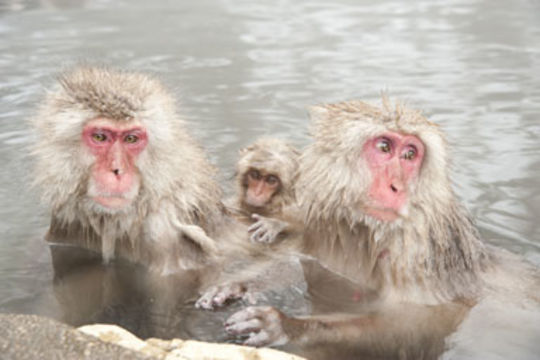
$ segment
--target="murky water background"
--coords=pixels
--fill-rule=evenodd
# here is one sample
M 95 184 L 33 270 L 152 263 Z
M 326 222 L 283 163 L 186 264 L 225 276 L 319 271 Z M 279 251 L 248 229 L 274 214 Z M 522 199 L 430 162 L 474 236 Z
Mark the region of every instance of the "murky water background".
M 60 1 L 0 1 L 0 232 L 0 311 L 40 313 L 57 317 L 53 292 L 50 252 L 42 240 L 49 219 L 35 192 L 29 189 L 31 163 L 26 150 L 33 138 L 25 122 L 59 71 L 78 62 L 102 63 L 154 73 L 162 79 L 180 100 L 181 110 L 223 174 L 224 181 L 230 181 L 237 150 L 262 135 L 282 136 L 303 147 L 308 141 L 306 107 L 312 104 L 355 98 L 378 100 L 381 89 L 422 109 L 445 130 L 452 146 L 454 177 L 457 192 L 474 216 L 485 238 L 540 264 L 540 55 L 540 2 L 535 0 L 385 1 L 350 0 L 332 1 L 306 1 L 284 0 L 258 2 L 241 0 L 157 1 Z

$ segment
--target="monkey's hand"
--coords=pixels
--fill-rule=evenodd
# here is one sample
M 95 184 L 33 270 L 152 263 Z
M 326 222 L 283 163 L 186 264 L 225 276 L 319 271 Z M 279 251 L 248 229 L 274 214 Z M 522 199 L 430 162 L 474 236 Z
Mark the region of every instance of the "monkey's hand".
M 269 243 L 273 243 L 281 232 L 287 228 L 288 223 L 277 219 L 269 218 L 256 214 L 252 214 L 252 218 L 257 221 L 249 227 L 247 231 L 251 233 L 250 238 L 251 242 Z
M 284 330 L 284 323 L 290 320 L 287 316 L 274 308 L 265 306 L 266 307 L 249 307 L 233 314 L 225 323 L 225 330 L 230 334 L 235 336 L 248 337 L 242 344 L 253 346 L 276 346 L 283 345 L 289 342 L 289 338 Z
M 223 285 L 213 286 L 207 289 L 195 304 L 196 308 L 211 310 L 223 306 L 229 301 L 239 299 L 243 300 L 252 305 L 257 303 L 259 300 L 264 299 L 263 295 L 254 291 L 250 291 L 248 286 L 246 283 L 238 282 Z

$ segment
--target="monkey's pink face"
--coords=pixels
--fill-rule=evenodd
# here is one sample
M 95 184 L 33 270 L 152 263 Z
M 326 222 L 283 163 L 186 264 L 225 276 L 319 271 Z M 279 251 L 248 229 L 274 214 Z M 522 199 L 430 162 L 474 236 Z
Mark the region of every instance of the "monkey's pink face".
M 83 144 L 88 148 L 95 158 L 91 171 L 91 175 L 88 190 L 88 196 L 96 203 L 110 210 L 120 209 L 130 205 L 139 192 L 140 181 L 135 162 L 140 153 L 145 149 L 148 141 L 147 134 L 143 126 L 136 122 L 132 122 L 124 124 L 103 118 L 99 118 L 89 121 L 85 126 L 82 133 Z
M 280 186 L 280 180 L 276 175 L 270 174 L 266 174 L 255 169 L 251 169 L 247 172 L 245 181 L 247 184 L 247 188 L 245 196 L 245 202 L 249 205 L 255 207 L 263 207 L 270 201 L 272 197 L 278 190 Z
M 377 219 L 385 221 L 394 221 L 406 205 L 409 195 L 410 185 L 417 180 L 425 153 L 425 146 L 417 136 L 390 132 L 381 136 L 368 140 L 363 147 L 363 153 L 373 179 L 368 191 L 369 202 L 366 211 L 370 215 Z

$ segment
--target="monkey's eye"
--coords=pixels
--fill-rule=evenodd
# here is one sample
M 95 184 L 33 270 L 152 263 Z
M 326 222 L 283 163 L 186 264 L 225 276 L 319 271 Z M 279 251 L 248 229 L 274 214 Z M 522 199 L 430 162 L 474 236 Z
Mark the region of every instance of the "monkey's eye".
M 402 156 L 403 158 L 407 160 L 411 160 L 415 158 L 417 154 L 417 152 L 415 148 L 413 147 L 409 147 L 409 148 Z
M 380 139 L 376 144 L 377 148 L 381 151 L 385 153 L 389 153 L 391 150 L 391 145 L 389 140 L 385 139 Z
M 92 139 L 97 142 L 103 142 L 107 140 L 107 136 L 105 134 L 101 133 L 95 133 L 93 134 L 92 135 Z
M 265 180 L 267 184 L 272 185 L 277 185 L 279 184 L 279 180 L 277 176 L 273 175 L 268 175 Z
M 130 134 L 126 136 L 125 135 L 124 141 L 127 143 L 132 143 L 130 144 L 136 143 L 139 139 L 136 135 Z
M 250 177 L 255 180 L 260 180 L 262 176 L 261 175 L 259 171 L 254 169 L 251 169 L 248 174 L 249 176 Z

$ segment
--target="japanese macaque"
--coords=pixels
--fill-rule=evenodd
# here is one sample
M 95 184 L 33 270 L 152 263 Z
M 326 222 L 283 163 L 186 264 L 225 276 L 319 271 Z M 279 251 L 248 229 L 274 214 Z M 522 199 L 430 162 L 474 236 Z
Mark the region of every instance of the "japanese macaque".
M 236 167 L 236 174 L 237 193 L 233 201 L 232 210 L 237 213 L 240 218 L 251 225 L 248 230 L 251 234 L 250 239 L 255 242 L 271 243 L 275 241 L 278 236 L 297 231 L 299 227 L 295 217 L 298 213 L 294 188 L 294 180 L 298 166 L 298 160 L 299 152 L 292 146 L 279 139 L 266 138 L 257 140 L 254 144 L 240 150 L 240 158 Z
M 456 329 L 471 307 L 485 297 L 502 288 L 509 294 L 520 294 L 524 302 L 534 301 L 538 320 L 538 270 L 520 261 L 509 260 L 513 255 L 489 247 L 482 242 L 474 225 L 454 194 L 449 180 L 447 146 L 441 130 L 418 111 L 410 109 L 401 104 L 391 105 L 388 99 L 384 98 L 382 108 L 355 100 L 312 108 L 314 143 L 309 146 L 301 157 L 296 189 L 305 223 L 302 251 L 317 258 L 330 269 L 354 281 L 361 288 L 378 293 L 369 310 L 355 314 L 293 318 L 271 307 L 250 307 L 231 316 L 226 323 L 228 333 L 244 337 L 245 343 L 258 346 L 294 343 L 321 350 L 315 344 L 339 343 L 348 348 L 352 347 L 366 358 L 437 358 L 444 349 L 444 338 Z
M 44 202 L 51 206 L 52 218 L 47 237 L 48 241 L 74 243 L 100 252 L 106 262 L 118 255 L 164 273 L 196 268 L 210 261 L 216 250 L 216 244 L 211 238 L 223 221 L 223 206 L 221 202 L 221 191 L 214 179 L 215 170 L 207 160 L 204 153 L 188 133 L 183 120 L 177 115 L 173 100 L 159 82 L 143 74 L 110 70 L 103 68 L 82 66 L 60 75 L 58 87 L 48 94 L 39 112 L 32 120 L 38 136 L 33 152 L 36 158 L 35 182 L 42 188 Z

